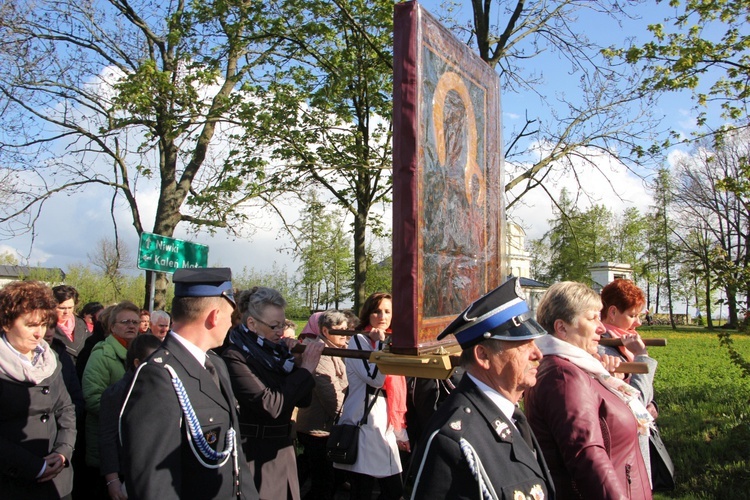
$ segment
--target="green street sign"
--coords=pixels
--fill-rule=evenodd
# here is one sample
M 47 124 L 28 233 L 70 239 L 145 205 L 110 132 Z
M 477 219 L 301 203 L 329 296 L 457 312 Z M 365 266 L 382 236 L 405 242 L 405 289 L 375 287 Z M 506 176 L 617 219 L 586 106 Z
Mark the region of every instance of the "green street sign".
M 138 264 L 139 269 L 171 273 L 180 268 L 190 268 L 207 267 L 208 246 L 193 243 L 150 233 L 143 232 L 140 238 Z

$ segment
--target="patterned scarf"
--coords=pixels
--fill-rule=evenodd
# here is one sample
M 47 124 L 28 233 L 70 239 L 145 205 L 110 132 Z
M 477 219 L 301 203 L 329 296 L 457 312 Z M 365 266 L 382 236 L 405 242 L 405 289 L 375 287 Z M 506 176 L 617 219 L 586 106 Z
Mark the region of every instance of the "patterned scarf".
M 260 362 L 268 369 L 283 374 L 288 374 L 294 369 L 294 357 L 283 342 L 276 344 L 259 336 L 254 332 L 250 331 L 245 325 L 240 325 L 239 327 L 230 331 L 229 337 L 229 341 Z
M 640 392 L 620 379 L 609 374 L 600 362 L 585 350 L 557 338 L 552 335 L 546 335 L 535 340 L 536 345 L 540 349 L 544 356 L 553 355 L 566 359 L 595 378 L 607 389 L 625 403 L 633 414 L 637 422 L 638 432 L 642 435 L 648 436 L 650 428 L 653 424 L 653 418 L 640 400 Z
M 57 368 L 58 363 L 56 355 L 43 339 L 34 351 L 35 355 L 33 361 L 25 360 L 23 355 L 13 348 L 7 339 L 4 334 L 0 340 L 0 375 L 15 381 L 37 385 L 54 374 Z

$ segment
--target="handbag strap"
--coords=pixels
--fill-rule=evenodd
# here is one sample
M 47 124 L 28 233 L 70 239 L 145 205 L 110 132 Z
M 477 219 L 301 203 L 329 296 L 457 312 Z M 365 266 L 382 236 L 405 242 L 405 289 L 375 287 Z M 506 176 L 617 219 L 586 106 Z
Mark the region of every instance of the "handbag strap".
M 380 394 L 381 388 L 377 388 L 374 393 L 372 399 L 368 405 L 367 405 L 364 413 L 357 426 L 361 426 L 365 423 L 370 412 Z M 367 394 L 364 395 L 367 397 Z

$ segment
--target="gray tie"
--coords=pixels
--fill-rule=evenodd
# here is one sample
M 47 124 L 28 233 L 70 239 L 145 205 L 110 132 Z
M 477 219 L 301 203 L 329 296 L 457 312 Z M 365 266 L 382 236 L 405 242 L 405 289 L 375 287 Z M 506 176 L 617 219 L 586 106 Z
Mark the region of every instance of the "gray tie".
M 521 435 L 533 453 L 536 454 L 533 443 L 532 438 L 532 432 L 525 415 L 519 408 L 515 408 L 513 415 L 514 420 L 515 424 Z
M 205 368 L 210 374 L 213 380 L 217 387 L 221 387 L 217 371 L 216 370 L 215 366 L 210 360 L 207 356 L 206 358 L 205 363 Z

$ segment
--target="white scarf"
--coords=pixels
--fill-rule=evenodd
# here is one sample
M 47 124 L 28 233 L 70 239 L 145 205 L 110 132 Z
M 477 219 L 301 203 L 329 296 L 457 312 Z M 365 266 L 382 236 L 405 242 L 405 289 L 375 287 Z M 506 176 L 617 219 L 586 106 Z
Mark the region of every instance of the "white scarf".
M 26 362 L 19 357 L 19 353 L 12 348 L 3 337 L 0 341 L 0 375 L 12 380 L 29 383 L 36 385 L 53 375 L 57 366 L 57 359 L 56 355 L 48 345 L 42 339 L 43 345 L 43 351 L 36 363 L 32 365 L 31 362 Z
M 601 384 L 625 403 L 634 415 L 638 427 L 638 431 L 641 435 L 648 436 L 650 428 L 653 424 L 653 419 L 650 414 L 640 400 L 640 392 L 620 379 L 609 374 L 601 363 L 585 350 L 557 338 L 552 335 L 546 335 L 534 340 L 544 356 L 552 355 L 561 357 L 569 361 L 598 380 Z

